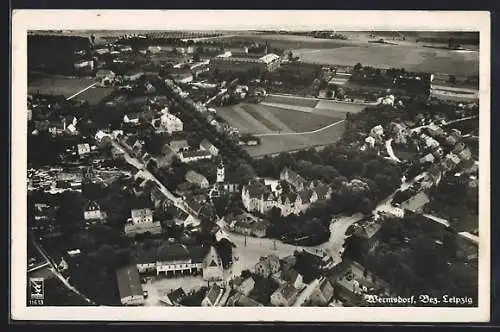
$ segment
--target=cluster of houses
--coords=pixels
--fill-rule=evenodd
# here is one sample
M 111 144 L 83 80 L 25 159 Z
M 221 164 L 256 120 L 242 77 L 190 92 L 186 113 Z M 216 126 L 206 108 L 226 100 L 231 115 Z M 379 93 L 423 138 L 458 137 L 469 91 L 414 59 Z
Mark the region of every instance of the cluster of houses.
M 263 214 L 267 213 L 274 207 L 278 208 L 281 212 L 281 216 L 287 216 L 293 213 L 297 215 L 306 210 L 310 207 L 312 203 L 329 199 L 333 190 L 326 184 L 316 181 L 305 181 L 299 174 L 288 168 L 284 168 L 280 174 L 280 180 L 270 179 L 254 179 L 242 188 L 241 196 L 243 204 L 247 211 L 252 212 L 254 211 Z

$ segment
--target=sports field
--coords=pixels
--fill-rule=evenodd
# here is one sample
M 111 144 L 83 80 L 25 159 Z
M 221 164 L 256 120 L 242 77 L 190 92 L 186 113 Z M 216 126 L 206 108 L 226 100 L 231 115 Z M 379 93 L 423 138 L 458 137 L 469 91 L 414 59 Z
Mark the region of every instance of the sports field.
M 344 130 L 345 108 L 344 104 L 333 103 L 329 105 L 323 103 L 321 109 L 316 106 L 323 101 L 277 96 L 266 98 L 262 104 L 251 104 L 243 103 L 217 109 L 217 113 L 231 125 L 237 128 L 243 133 L 251 133 L 261 138 L 261 145 L 245 148 L 253 157 L 300 149 L 304 149 L 309 147 L 334 143 L 341 138 Z M 355 110 L 360 110 L 366 106 L 360 105 L 347 105 Z M 271 101 L 282 107 L 271 106 L 265 102 Z M 300 111 L 295 109 L 300 103 L 305 110 Z M 340 104 L 340 112 L 333 107 Z
M 35 78 L 28 83 L 28 93 L 35 93 L 55 95 L 62 95 L 67 98 L 85 100 L 91 105 L 95 105 L 112 92 L 114 88 L 104 88 L 95 86 L 96 83 L 95 79 L 88 77 L 79 77 L 81 78 L 74 77 L 52 76 L 40 76 Z

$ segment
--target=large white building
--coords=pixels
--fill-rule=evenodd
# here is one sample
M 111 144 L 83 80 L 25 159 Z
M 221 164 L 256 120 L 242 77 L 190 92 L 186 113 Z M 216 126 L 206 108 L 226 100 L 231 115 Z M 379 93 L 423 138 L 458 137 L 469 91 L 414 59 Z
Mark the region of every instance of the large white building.
M 147 209 L 131 209 L 131 218 L 127 222 L 124 230 L 127 235 L 132 235 L 149 232 L 153 234 L 157 234 L 162 232 L 161 221 L 154 221 L 153 216 L 153 210 L 145 208 Z
M 179 118 L 174 115 L 169 113 L 166 113 L 161 116 L 160 121 L 161 121 L 161 125 L 164 129 L 166 131 L 170 134 L 174 132 L 178 132 L 183 131 L 183 123 Z
M 163 275 L 167 277 L 172 277 L 202 273 L 204 280 L 218 281 L 222 280 L 223 272 L 222 262 L 217 252 L 214 247 L 207 248 L 203 246 L 189 249 L 184 245 L 176 243 L 166 242 L 157 247 L 154 247 L 140 253 L 135 259 L 136 266 L 139 273 L 156 273 L 156 275 Z
M 301 176 L 289 169 L 284 169 L 280 176 L 281 180 L 269 179 L 256 179 L 252 180 L 242 188 L 241 196 L 243 204 L 246 210 L 250 212 L 255 211 L 264 214 L 268 212 L 274 207 L 280 209 L 282 217 L 292 214 L 299 214 L 309 208 L 314 202 L 329 199 L 332 191 L 328 185 L 322 183 L 304 180 Z

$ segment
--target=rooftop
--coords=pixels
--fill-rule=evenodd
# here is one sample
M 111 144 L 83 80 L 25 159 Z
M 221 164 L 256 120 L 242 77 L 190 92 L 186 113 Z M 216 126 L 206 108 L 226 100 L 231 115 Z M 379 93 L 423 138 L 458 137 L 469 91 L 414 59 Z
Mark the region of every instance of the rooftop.
M 116 271 L 117 282 L 120 295 L 121 299 L 130 296 L 143 296 L 143 291 L 141 286 L 139 273 L 136 266 L 128 266 L 121 268 Z
M 181 260 L 189 260 L 191 257 L 190 253 L 184 245 L 178 244 L 164 243 L 158 248 L 157 255 L 157 260 L 160 261 L 165 262 Z

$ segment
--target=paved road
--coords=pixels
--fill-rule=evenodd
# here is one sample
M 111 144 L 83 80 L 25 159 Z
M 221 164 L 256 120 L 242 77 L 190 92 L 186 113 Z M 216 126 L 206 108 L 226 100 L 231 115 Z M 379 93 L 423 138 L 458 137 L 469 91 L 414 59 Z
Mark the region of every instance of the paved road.
M 115 148 L 123 152 L 124 157 L 127 162 L 136 168 L 141 171 L 141 173 L 147 180 L 151 180 L 157 184 L 159 188 L 166 197 L 173 202 L 176 207 L 189 214 L 196 218 L 198 214 L 188 206 L 185 201 L 181 198 L 176 196 L 165 187 L 152 173 L 148 171 L 143 163 L 136 158 L 132 157 L 116 140 L 112 140 L 112 143 Z
M 467 117 L 450 121 L 443 124 L 439 125 L 441 127 L 465 121 L 475 119 L 480 117 L 478 116 L 471 116 Z M 419 132 L 421 129 L 429 127 L 431 125 L 426 125 L 422 126 L 411 129 L 411 132 Z
M 385 142 L 386 149 L 388 154 L 391 159 L 399 163 L 401 161 L 394 153 L 392 146 L 392 139 L 390 139 Z

